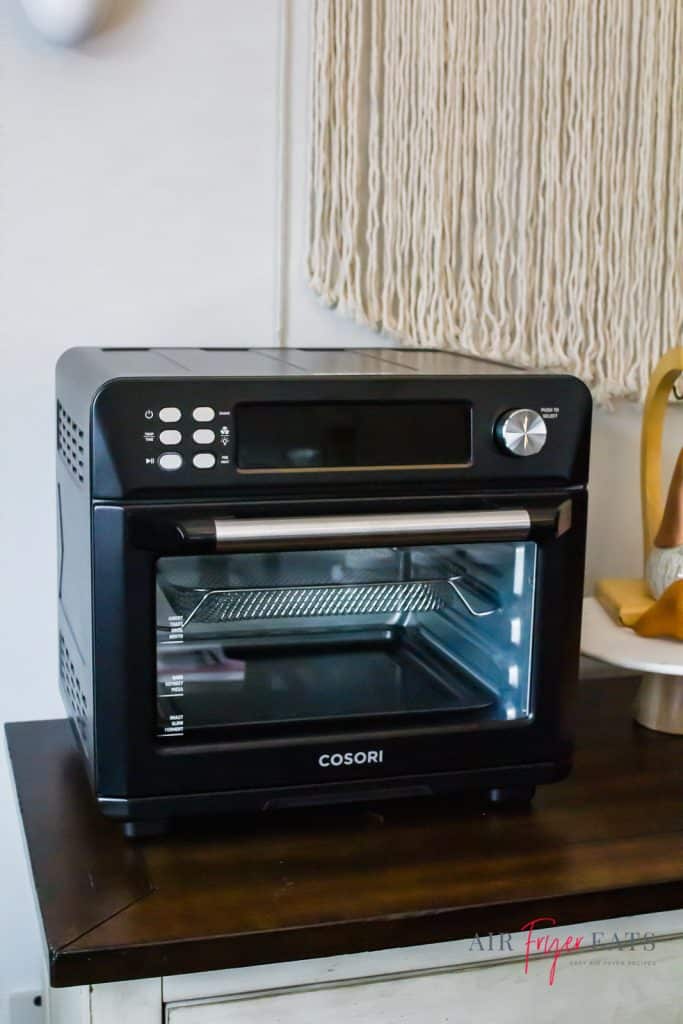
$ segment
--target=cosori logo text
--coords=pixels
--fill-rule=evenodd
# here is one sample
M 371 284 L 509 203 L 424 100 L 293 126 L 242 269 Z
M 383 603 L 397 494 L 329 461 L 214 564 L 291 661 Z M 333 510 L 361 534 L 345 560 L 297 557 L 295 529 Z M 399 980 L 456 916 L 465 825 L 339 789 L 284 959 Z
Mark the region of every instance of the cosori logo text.
M 318 758 L 318 765 L 324 768 L 332 767 L 372 764 L 379 764 L 383 762 L 383 749 L 373 750 L 338 753 L 323 753 Z

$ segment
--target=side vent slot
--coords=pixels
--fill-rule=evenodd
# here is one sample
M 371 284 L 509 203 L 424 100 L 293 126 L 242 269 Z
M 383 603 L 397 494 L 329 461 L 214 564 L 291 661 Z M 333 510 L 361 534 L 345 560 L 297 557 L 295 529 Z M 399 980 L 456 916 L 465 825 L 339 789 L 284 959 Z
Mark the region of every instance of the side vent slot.
M 70 715 L 75 724 L 84 746 L 87 747 L 87 705 L 77 672 L 64 637 L 60 631 L 59 640 L 59 661 L 61 690 Z
M 72 475 L 80 484 L 84 484 L 84 431 L 66 411 L 59 400 L 57 406 L 57 447 L 65 461 Z

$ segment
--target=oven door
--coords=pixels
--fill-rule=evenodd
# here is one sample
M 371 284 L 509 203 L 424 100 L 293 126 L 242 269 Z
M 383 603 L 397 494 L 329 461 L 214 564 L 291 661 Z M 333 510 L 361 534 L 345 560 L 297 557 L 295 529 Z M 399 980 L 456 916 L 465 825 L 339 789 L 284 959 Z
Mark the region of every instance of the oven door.
M 539 604 L 544 579 L 565 536 L 572 533 L 570 501 L 541 507 L 328 516 L 256 517 L 251 518 L 152 512 L 131 516 L 125 528 L 127 560 L 140 566 L 129 565 L 124 592 L 126 635 L 118 646 L 128 653 L 128 686 L 121 702 L 130 712 L 120 734 L 138 733 L 143 703 L 146 733 L 130 751 L 126 787 L 144 788 L 160 769 L 135 771 L 143 747 L 163 760 L 165 754 L 186 755 L 196 763 L 202 754 L 223 766 L 216 788 L 229 788 L 220 751 L 234 753 L 231 785 L 248 785 L 249 774 L 241 770 L 246 752 L 278 747 L 280 782 L 307 782 L 293 754 L 296 748 L 330 739 L 393 736 L 422 737 L 421 767 L 424 771 L 435 745 L 424 737 L 447 733 L 456 760 L 483 731 L 500 735 L 500 729 L 532 727 L 539 710 L 535 677 L 541 653 Z M 101 681 L 107 660 L 103 650 L 97 677 L 100 744 L 111 745 L 111 719 L 118 713 Z M 140 658 L 150 645 L 133 639 L 145 621 L 154 630 L 153 663 Z M 341 748 L 332 750 L 327 768 L 347 769 Z M 165 785 L 177 771 L 178 757 L 165 758 Z M 172 785 L 194 776 L 196 788 L 208 788 L 193 768 Z M 146 582 L 136 591 L 129 583 L 136 571 Z M 456 731 L 468 738 L 458 751 L 451 735 Z M 369 763 L 381 769 L 383 754 L 374 755 Z M 367 758 L 360 755 L 356 766 L 367 769 Z M 475 761 L 488 756 L 480 744 Z M 109 641 L 114 620 L 109 616 Z M 263 781 L 265 759 L 258 774 Z
M 184 736 L 203 742 L 237 737 L 243 726 L 257 732 L 294 732 L 313 721 L 327 728 L 392 717 L 395 723 L 437 715 L 464 716 L 469 720 L 528 718 L 537 543 L 523 539 L 530 531 L 528 512 L 506 512 L 293 518 L 272 520 L 215 520 L 215 554 L 158 558 L 156 591 L 157 737 L 168 742 Z M 205 537 L 206 529 L 190 522 L 180 527 L 186 538 Z M 467 537 L 503 534 L 520 539 L 477 541 Z

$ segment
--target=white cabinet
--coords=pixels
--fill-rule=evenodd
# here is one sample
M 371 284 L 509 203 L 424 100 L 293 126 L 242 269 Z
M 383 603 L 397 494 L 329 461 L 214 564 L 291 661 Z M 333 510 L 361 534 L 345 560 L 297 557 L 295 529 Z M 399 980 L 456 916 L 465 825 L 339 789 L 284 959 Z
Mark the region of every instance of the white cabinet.
M 683 1021 L 683 939 L 663 944 L 656 957 L 644 952 L 597 951 L 576 954 L 560 964 L 553 986 L 549 985 L 549 960 L 532 961 L 527 975 L 521 962 L 400 975 L 247 994 L 225 998 L 166 1004 L 166 1024 L 298 1024 L 309 1021 L 319 1024 L 335 1021 L 356 1024 L 471 1024 L 475 1021 L 496 1024 L 518 1024 L 524 1022 L 618 1021 L 622 1023 L 672 1024 Z
M 525 972 L 525 932 L 501 937 L 482 936 L 454 942 L 214 972 L 51 991 L 49 1024 L 243 1024 L 296 1024 L 341 1021 L 347 1024 L 505 1024 L 544 1022 L 609 1021 L 632 1024 L 683 1024 L 683 910 L 620 920 L 594 922 L 540 932 L 549 954 L 532 956 Z M 579 949 L 559 955 L 551 985 L 554 948 L 575 944 L 580 939 Z

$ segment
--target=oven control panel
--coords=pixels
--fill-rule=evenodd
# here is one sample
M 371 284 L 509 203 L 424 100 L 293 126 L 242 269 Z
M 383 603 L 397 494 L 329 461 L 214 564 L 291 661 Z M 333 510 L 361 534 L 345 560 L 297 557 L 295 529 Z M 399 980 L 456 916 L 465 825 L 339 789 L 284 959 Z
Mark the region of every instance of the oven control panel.
M 91 478 L 95 499 L 141 498 L 264 491 L 272 493 L 324 487 L 343 493 L 344 488 L 436 484 L 470 491 L 517 486 L 586 484 L 591 407 L 589 391 L 575 377 L 518 376 L 504 378 L 334 379 L 116 379 L 101 387 L 91 406 Z
M 233 415 L 231 409 L 220 409 L 207 405 L 198 405 L 191 408 L 182 408 L 176 405 L 169 405 L 159 408 L 149 407 L 144 410 L 144 429 L 142 433 L 145 467 L 155 467 L 163 473 L 173 474 L 190 467 L 198 471 L 203 472 L 231 466 L 234 459 L 234 438 Z

